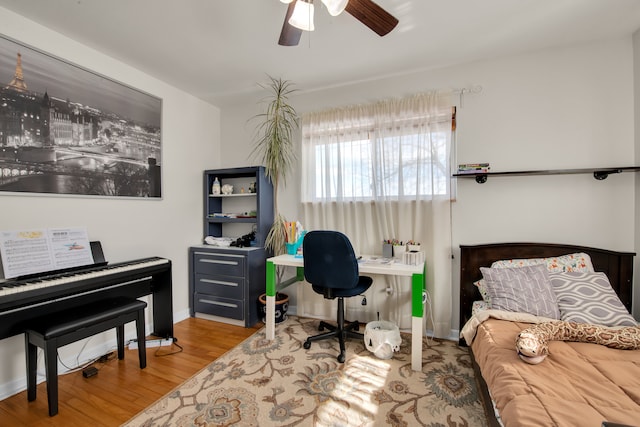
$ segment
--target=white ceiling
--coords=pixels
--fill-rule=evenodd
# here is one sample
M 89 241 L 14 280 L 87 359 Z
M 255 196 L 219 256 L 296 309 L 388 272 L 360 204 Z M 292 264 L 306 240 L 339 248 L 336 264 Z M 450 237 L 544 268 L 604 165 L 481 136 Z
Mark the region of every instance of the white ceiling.
M 336 17 L 331 17 L 320 1 L 316 0 L 315 32 L 303 33 L 299 47 L 284 47 L 277 44 L 287 6 L 278 0 L 0 0 L 0 6 L 8 9 L 111 56 L 209 102 L 222 106 L 231 99 L 260 91 L 258 83 L 267 81 L 266 75 L 290 79 L 300 91 L 309 91 L 392 75 L 559 46 L 617 37 L 629 36 L 640 27 L 640 0 L 375 0 L 399 20 L 399 25 L 385 37 L 378 36 L 346 12 Z

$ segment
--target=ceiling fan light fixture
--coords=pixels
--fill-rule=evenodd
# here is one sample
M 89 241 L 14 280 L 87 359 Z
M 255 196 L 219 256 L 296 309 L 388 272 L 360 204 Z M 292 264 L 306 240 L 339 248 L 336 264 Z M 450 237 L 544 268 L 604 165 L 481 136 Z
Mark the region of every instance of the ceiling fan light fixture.
M 331 16 L 336 16 L 342 13 L 346 7 L 349 0 L 321 0 L 326 7 Z
M 314 31 L 314 9 L 313 0 L 305 1 L 307 0 L 298 0 L 295 5 L 294 10 L 288 22 L 291 25 L 302 30 L 309 31 Z
M 288 4 L 292 2 L 294 0 L 279 0 L 283 3 Z

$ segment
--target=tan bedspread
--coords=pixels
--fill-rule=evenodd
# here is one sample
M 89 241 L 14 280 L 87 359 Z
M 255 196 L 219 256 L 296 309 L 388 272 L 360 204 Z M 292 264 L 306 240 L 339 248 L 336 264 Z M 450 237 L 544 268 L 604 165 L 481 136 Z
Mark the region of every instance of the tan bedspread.
M 617 350 L 594 344 L 554 341 L 550 343 L 550 354 L 542 364 L 530 365 L 519 359 L 514 346 L 516 335 L 531 324 L 489 318 L 478 325 L 471 347 L 505 427 L 522 426 L 561 426 L 600 427 L 603 420 L 625 424 L 640 426 L 640 350 Z

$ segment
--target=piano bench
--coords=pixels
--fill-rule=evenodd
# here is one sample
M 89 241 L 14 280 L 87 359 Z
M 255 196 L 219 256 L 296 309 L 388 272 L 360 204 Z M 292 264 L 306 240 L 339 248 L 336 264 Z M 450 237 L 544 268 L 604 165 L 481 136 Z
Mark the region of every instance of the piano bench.
M 28 401 L 36 400 L 37 380 L 37 347 L 43 348 L 44 354 L 49 413 L 50 417 L 58 413 L 58 397 L 57 358 L 58 348 L 116 327 L 118 359 L 124 359 L 124 327 L 126 323 L 136 321 L 139 363 L 141 369 L 146 368 L 145 323 L 144 311 L 147 305 L 145 302 L 130 298 L 120 297 L 102 301 L 40 317 L 31 323 L 25 333 L 27 376 L 27 389 Z

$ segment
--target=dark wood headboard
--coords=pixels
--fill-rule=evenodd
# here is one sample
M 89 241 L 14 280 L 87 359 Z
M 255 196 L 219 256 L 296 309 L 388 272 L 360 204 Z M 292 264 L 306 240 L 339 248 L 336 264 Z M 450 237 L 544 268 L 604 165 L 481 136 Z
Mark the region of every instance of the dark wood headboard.
M 589 255 L 595 270 L 606 274 L 613 288 L 627 309 L 631 312 L 633 277 L 633 259 L 635 253 L 614 251 L 573 245 L 536 243 L 497 243 L 493 244 L 469 245 L 461 245 L 460 296 L 460 330 L 471 316 L 473 301 L 482 299 L 477 287 L 472 284 L 482 278 L 479 267 L 489 267 L 493 262 L 506 259 L 539 258 L 553 257 L 578 252 L 583 252 Z

